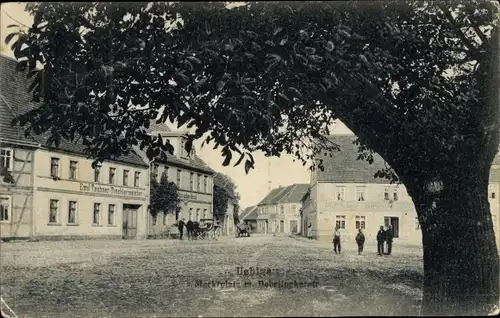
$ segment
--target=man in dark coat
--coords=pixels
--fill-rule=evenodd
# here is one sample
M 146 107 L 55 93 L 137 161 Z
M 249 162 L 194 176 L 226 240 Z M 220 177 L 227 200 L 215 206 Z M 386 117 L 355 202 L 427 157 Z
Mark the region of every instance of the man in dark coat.
M 341 253 L 341 244 L 340 231 L 337 225 L 335 228 L 333 239 L 334 250 L 335 252 L 336 253 Z M 338 252 L 337 252 L 337 248 L 338 248 Z
M 188 220 L 186 224 L 187 232 L 188 236 L 188 240 L 192 240 L 193 238 L 194 223 L 190 220 Z
M 391 255 L 392 248 L 392 244 L 394 235 L 393 230 L 391 225 L 389 225 L 387 230 L 386 231 L 387 252 L 386 255 Z
M 361 255 L 364 246 L 365 238 L 364 234 L 362 232 L 361 227 L 358 231 L 358 234 L 357 234 L 355 239 L 358 246 L 358 255 Z
M 384 245 L 385 238 L 386 234 L 383 226 L 380 226 L 380 229 L 377 234 L 377 243 L 378 255 L 383 255 Z
M 183 232 L 185 224 L 184 219 L 183 217 L 180 221 L 179 219 L 178 225 L 179 235 L 180 240 L 182 240 L 183 236 Z

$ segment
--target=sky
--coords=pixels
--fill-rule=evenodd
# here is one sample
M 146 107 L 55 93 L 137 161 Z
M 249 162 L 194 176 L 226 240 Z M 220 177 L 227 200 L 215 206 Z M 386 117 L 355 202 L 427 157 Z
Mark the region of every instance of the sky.
M 293 161 L 295 156 L 284 154 L 279 158 L 273 157 L 269 158 L 264 156 L 262 152 L 253 153 L 255 161 L 255 169 L 251 170 L 248 174 L 245 173 L 243 163 L 236 167 L 230 165 L 226 167 L 222 166 L 223 158 L 219 149 L 213 151 L 212 146 L 201 147 L 201 141 L 195 143 L 196 153 L 215 171 L 229 175 L 235 182 L 241 198 L 240 205 L 243 208 L 257 204 L 268 194 L 270 188 L 298 183 L 310 183 L 310 172 L 307 166 L 302 166 L 301 160 Z M 4 45 L 5 36 L 13 30 L 6 27 L 11 24 L 18 24 L 15 20 L 26 25 L 31 26 L 33 19 L 28 13 L 24 11 L 25 3 L 1 3 L 0 38 L 2 45 L 2 53 L 9 56 L 14 57 L 8 46 Z M 330 127 L 333 134 L 353 134 L 342 122 L 337 122 Z M 169 126 L 172 130 L 185 130 L 185 127 L 177 128 L 175 124 L 170 123 Z

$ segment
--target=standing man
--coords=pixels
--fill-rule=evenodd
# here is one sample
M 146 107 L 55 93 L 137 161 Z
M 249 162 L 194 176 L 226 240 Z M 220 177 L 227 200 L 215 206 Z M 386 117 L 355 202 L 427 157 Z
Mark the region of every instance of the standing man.
M 389 225 L 387 230 L 386 231 L 387 252 L 386 255 L 391 255 L 392 248 L 392 244 L 394 235 L 393 230 L 391 225 Z
M 307 235 L 308 239 L 312 239 L 312 225 L 310 222 L 308 225 L 307 231 Z
M 185 224 L 184 219 L 183 217 L 178 223 L 179 237 L 181 241 L 183 238 L 183 232 Z
M 380 226 L 380 228 L 377 234 L 377 243 L 378 255 L 383 255 L 384 245 L 385 238 L 385 234 L 384 227 L 382 226 Z
M 364 234 L 362 232 L 361 227 L 358 231 L 358 233 L 355 238 L 356 242 L 358 246 L 358 255 L 361 255 L 364 246 L 365 238 Z
M 340 232 L 338 226 L 335 227 L 335 228 L 333 240 L 334 248 L 335 253 L 337 253 L 337 246 L 338 248 L 338 253 L 341 253 L 341 249 Z
M 193 236 L 194 224 L 191 220 L 188 220 L 186 224 L 188 239 L 189 240 L 193 240 Z

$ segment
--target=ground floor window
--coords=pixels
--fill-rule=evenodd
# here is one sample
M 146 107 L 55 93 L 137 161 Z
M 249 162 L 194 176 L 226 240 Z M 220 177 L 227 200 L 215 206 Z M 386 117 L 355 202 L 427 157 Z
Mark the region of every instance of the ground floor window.
M 163 225 L 166 225 L 167 223 L 167 212 L 164 212 L 163 215 Z
M 356 216 L 356 229 L 360 229 L 364 230 L 366 229 L 366 225 L 365 220 L 366 222 L 366 217 L 364 216 Z
M 49 223 L 57 223 L 58 213 L 58 200 L 51 199 L 50 201 L 49 212 Z
M 68 222 L 69 224 L 73 224 L 76 223 L 76 212 L 77 202 L 75 201 L 69 201 L 68 206 Z
M 157 215 L 154 215 L 152 218 L 153 225 L 157 225 Z
M 108 225 L 114 225 L 115 213 L 115 206 L 114 204 L 110 204 L 108 207 Z
M 336 227 L 340 229 L 345 229 L 346 223 L 346 216 L 344 215 L 337 215 L 336 218 Z
M 10 197 L 0 197 L 0 221 L 9 221 L 10 219 L 11 204 Z
M 98 225 L 99 225 L 100 217 L 100 210 L 101 204 L 99 203 L 94 203 L 93 218 L 93 224 Z

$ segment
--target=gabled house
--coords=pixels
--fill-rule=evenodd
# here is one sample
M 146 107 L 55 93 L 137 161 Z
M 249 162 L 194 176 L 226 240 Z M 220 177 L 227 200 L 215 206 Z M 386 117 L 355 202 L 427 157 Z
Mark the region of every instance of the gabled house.
M 137 147 L 133 148 L 150 167 L 150 173 L 151 179 L 159 182 L 162 175 L 166 175 L 168 179 L 176 184 L 181 202 L 175 211 L 165 211 L 154 218 L 150 215 L 149 218 L 149 224 L 150 234 L 159 233 L 169 228 L 180 219 L 199 221 L 202 219 L 213 218 L 213 180 L 214 170 L 209 167 L 196 153 L 193 149 L 189 154 L 186 150 L 184 146 L 187 139 L 184 131 L 174 132 L 164 123 L 159 124 L 152 120 L 147 133 L 156 136 L 160 134 L 164 140 L 168 140 L 174 149 L 174 153 L 167 156 L 166 160 L 159 159 L 151 161 L 147 158 L 146 154 Z
M 285 233 L 292 234 L 301 232 L 300 213 L 301 199 L 310 186 L 307 184 L 294 184 L 284 187 L 280 187 L 272 190 L 257 206 L 257 231 L 260 233 Z

